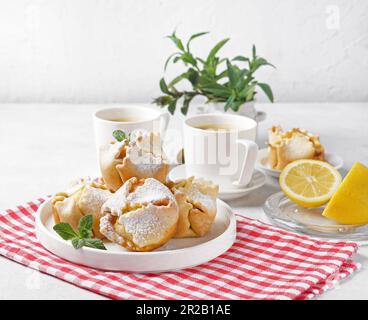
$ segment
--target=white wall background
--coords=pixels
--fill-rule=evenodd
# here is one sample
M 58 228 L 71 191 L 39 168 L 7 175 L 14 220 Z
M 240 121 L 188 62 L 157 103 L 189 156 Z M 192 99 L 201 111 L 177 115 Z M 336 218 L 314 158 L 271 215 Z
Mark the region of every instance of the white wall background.
M 163 73 L 163 65 L 166 58 L 175 49 L 170 41 L 163 38 L 176 28 L 179 35 L 186 37 L 197 31 L 211 31 L 211 35 L 196 42 L 193 47 L 199 55 L 206 53 L 214 42 L 229 36 L 231 40 L 222 53 L 228 55 L 249 54 L 251 46 L 255 42 L 259 52 L 277 66 L 277 70 L 266 69 L 259 73 L 259 79 L 272 84 L 277 101 L 368 101 L 368 1 L 362 0 L 167 0 L 0 0 L 0 102 L 147 102 L 159 94 L 158 81 Z M 260 96 L 261 102 L 266 99 Z M 168 75 L 173 74 L 173 68 Z

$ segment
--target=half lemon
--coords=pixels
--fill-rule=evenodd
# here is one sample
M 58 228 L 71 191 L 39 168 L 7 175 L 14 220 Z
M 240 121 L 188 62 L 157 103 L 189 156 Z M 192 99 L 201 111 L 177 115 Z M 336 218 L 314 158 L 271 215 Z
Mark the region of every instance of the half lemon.
M 294 202 L 304 207 L 316 207 L 327 203 L 340 185 L 342 179 L 340 173 L 332 166 L 326 162 L 315 160 L 297 160 L 287 165 L 281 173 L 279 180 L 280 186 L 283 192 Z

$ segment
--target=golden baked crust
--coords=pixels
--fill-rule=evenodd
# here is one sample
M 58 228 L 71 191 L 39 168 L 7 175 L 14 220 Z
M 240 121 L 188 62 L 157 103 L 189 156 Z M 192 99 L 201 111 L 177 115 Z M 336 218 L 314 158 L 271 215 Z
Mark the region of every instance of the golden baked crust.
M 178 238 L 191 237 L 197 237 L 205 235 L 210 229 L 215 218 L 217 209 L 216 205 L 218 190 L 218 186 L 207 180 L 191 178 L 181 180 L 174 182 L 169 182 L 168 185 L 175 196 L 179 206 L 179 219 L 176 233 L 174 237 Z
M 161 246 L 171 239 L 176 230 L 179 215 L 177 202 L 174 196 L 166 186 L 154 178 L 140 179 L 133 177 L 124 183 L 124 184 L 102 207 L 102 212 L 103 216 L 100 220 L 100 232 L 106 236 L 110 241 L 117 243 L 131 251 L 151 251 Z
M 123 140 L 125 141 L 119 142 L 115 141 L 101 147 L 99 151 L 99 161 L 101 174 L 105 183 L 109 189 L 113 192 L 117 190 L 122 186 L 123 182 L 119 173 L 116 168 L 117 166 L 122 164 L 125 157 L 126 151 L 128 144 L 128 140 Z
M 325 151 L 319 140 L 319 136 L 309 133 L 305 130 L 302 130 L 298 128 L 293 128 L 292 130 L 284 132 L 280 126 L 274 126 L 268 130 L 268 161 L 272 169 L 281 170 L 288 164 L 293 161 L 301 159 L 312 159 L 324 161 L 324 157 Z
M 132 137 L 132 141 L 125 140 L 122 142 L 113 142 L 100 148 L 100 167 L 103 178 L 110 190 L 115 191 L 119 189 L 127 180 L 133 177 L 141 178 L 154 178 L 164 183 L 169 169 L 169 165 L 165 155 L 162 149 L 162 143 L 158 133 L 144 133 L 138 132 Z
M 64 222 L 69 223 L 74 230 L 76 231 L 80 218 L 86 215 L 92 215 L 93 219 L 93 226 L 92 230 L 95 237 L 100 238 L 104 237 L 99 231 L 99 226 L 101 214 L 100 214 L 102 205 L 112 196 L 112 194 L 105 185 L 92 181 L 87 181 L 82 179 L 77 184 L 73 186 L 65 192 L 57 193 L 52 199 L 53 214 L 55 223 Z
M 76 230 L 80 219 L 83 215 L 78 206 L 78 200 L 80 193 L 79 191 L 74 194 L 69 194 L 62 192 L 55 194 L 52 200 L 53 217 L 54 217 L 55 224 L 62 222 L 69 223 L 74 230 Z
M 169 166 L 166 157 L 162 149 L 162 143 L 159 134 L 151 132 L 146 134 L 138 135 L 136 139 L 130 143 L 126 150 L 126 155 L 122 164 L 117 165 L 117 169 L 123 181 L 124 182 L 133 177 L 136 177 L 140 179 L 145 178 L 153 178 L 165 184 Z

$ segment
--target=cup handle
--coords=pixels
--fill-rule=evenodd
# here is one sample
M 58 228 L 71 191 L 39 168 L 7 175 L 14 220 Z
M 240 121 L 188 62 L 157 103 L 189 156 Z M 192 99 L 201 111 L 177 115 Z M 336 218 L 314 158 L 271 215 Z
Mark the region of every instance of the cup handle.
M 243 164 L 238 181 L 234 181 L 232 185 L 239 186 L 244 186 L 248 185 L 251 180 L 255 165 L 257 157 L 258 149 L 258 145 L 254 142 L 250 140 L 242 139 L 238 139 L 237 138 L 236 143 L 241 145 L 245 147 L 246 151 Z
M 165 112 L 160 115 L 160 136 L 163 137 L 165 136 L 166 130 L 167 130 L 170 118 L 170 114 L 167 112 Z

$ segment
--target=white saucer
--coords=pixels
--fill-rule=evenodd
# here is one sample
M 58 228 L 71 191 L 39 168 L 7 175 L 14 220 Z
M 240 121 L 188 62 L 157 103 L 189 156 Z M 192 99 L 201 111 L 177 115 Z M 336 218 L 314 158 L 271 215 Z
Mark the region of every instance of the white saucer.
M 242 197 L 263 186 L 266 182 L 266 178 L 265 174 L 260 171 L 255 170 L 252 176 L 251 182 L 245 187 L 238 187 L 229 185 L 225 188 L 220 185 L 219 188 L 219 193 L 218 197 L 223 200 L 227 200 L 236 199 Z M 173 181 L 185 178 L 187 177 L 185 167 L 185 165 L 178 165 L 171 170 L 168 175 L 169 179 Z
M 256 164 L 257 169 L 258 169 L 270 176 L 278 178 L 280 176 L 281 170 L 277 170 L 270 168 L 269 164 L 268 163 L 268 152 L 267 148 L 263 148 L 265 149 L 260 149 L 258 153 Z M 343 162 L 342 158 L 337 155 L 329 153 L 326 153 L 325 156 L 327 162 L 329 163 L 338 170 L 342 168 L 343 166 Z
M 170 271 L 182 269 L 205 263 L 217 257 L 227 251 L 234 243 L 236 236 L 236 219 L 232 210 L 227 204 L 220 200 L 217 201 L 217 211 L 216 218 L 209 233 L 202 237 L 196 238 L 172 239 L 162 247 L 151 252 L 130 252 L 118 245 L 107 241 L 104 242 L 107 251 L 84 247 L 78 250 L 74 249 L 70 241 L 65 241 L 53 230 L 54 222 L 51 203 L 51 198 L 42 204 L 38 209 L 36 213 L 36 235 L 38 240 L 47 250 L 60 257 L 75 263 L 99 269 L 115 271 L 142 272 L 157 272 Z

